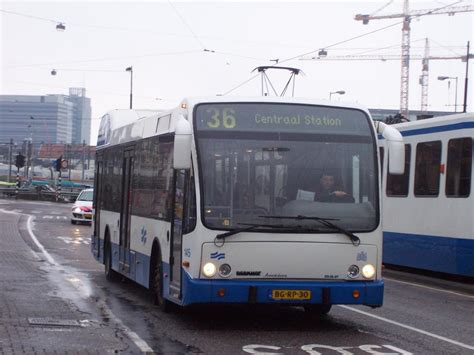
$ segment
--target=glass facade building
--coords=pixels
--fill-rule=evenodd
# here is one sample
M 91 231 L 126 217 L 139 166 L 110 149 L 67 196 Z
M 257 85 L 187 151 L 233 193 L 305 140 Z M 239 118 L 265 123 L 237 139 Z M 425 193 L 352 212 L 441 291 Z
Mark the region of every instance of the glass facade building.
M 91 116 L 91 109 L 90 98 L 85 97 L 85 88 L 70 88 L 69 95 L 48 95 L 42 96 L 20 95 L 0 95 L 0 142 L 8 142 L 12 139 L 16 144 L 20 144 L 26 140 L 31 140 L 35 145 L 43 143 L 48 144 L 56 143 L 73 144 L 90 144 Z

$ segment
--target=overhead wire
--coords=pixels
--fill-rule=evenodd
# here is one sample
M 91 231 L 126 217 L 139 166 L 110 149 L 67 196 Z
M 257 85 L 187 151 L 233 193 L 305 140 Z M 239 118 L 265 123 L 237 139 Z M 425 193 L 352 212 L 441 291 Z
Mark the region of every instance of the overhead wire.
M 457 56 L 461 56 L 463 54 L 456 52 L 448 47 L 443 45 L 436 41 L 432 39 L 429 39 L 433 42 L 442 48 L 443 48 L 457 55 Z M 466 47 L 461 47 L 464 48 Z
M 5 81 L 13 83 L 32 85 L 37 86 L 53 88 L 58 89 L 64 89 L 66 90 L 70 88 L 68 85 L 68 87 L 60 85 L 52 85 L 41 83 L 25 81 L 15 80 L 5 80 Z M 87 89 L 87 92 L 95 92 L 107 96 L 118 96 L 123 97 L 129 95 L 129 93 L 121 93 L 105 91 L 94 89 Z M 157 97 L 136 95 L 134 93 L 134 98 L 148 99 L 152 100 L 156 100 Z M 178 99 L 160 98 L 159 102 L 160 101 L 173 102 L 178 101 Z
M 317 52 L 322 48 L 326 49 L 335 47 L 342 44 L 376 33 L 403 23 L 402 21 L 344 40 L 296 56 L 279 61 L 279 64 L 293 60 L 303 56 Z M 248 59 L 257 60 L 263 60 L 259 58 L 250 57 L 232 53 L 207 50 L 202 42 L 193 30 L 181 15 L 174 5 L 168 0 L 168 2 L 183 23 L 198 43 L 202 50 L 206 51 Z M 184 51 L 182 52 L 166 53 L 146 55 L 131 56 L 111 58 L 96 59 L 73 61 L 67 63 L 95 62 L 98 61 L 115 60 L 156 56 L 178 54 L 198 52 L 196 51 Z M 56 23 L 60 22 L 64 23 L 64 22 L 42 17 L 18 13 L 16 12 L 0 9 L 1 12 L 7 13 L 30 18 Z M 90 25 L 74 24 L 76 25 L 106 29 L 121 30 L 129 31 L 135 29 Z M 62 63 L 54 63 L 35 64 L 25 65 L 6 66 L 11 68 L 35 66 L 58 65 Z M 430 12 L 437 11 L 444 8 L 452 6 L 463 1 L 456 1 L 458 2 L 443 6 L 435 10 L 431 10 Z M 226 94 L 231 92 L 246 83 L 250 81 L 258 75 L 258 74 L 233 89 L 229 90 Z M 159 33 L 166 35 L 175 35 L 179 36 L 179 34 L 165 33 Z M 134 30 L 145 32 L 158 33 L 152 31 L 144 30 Z M 413 18 L 419 17 L 425 14 L 414 15 Z M 378 12 L 390 4 L 387 4 L 378 10 Z M 180 35 L 184 37 L 188 35 Z M 371 49 L 366 52 L 372 51 Z
M 256 74 L 247 80 L 233 88 L 222 94 L 224 96 L 232 92 L 249 82 L 258 77 L 261 74 Z
M 403 20 L 392 24 L 355 36 L 348 39 L 336 42 L 332 44 L 326 46 L 320 47 L 318 49 L 285 59 L 278 62 L 278 64 L 282 64 L 298 58 L 300 58 L 311 54 L 317 52 L 323 48 L 326 49 L 334 47 L 339 45 L 345 43 L 376 33 L 402 24 L 405 21 Z M 456 1 L 456 2 L 440 7 L 434 10 L 431 10 L 425 13 L 411 16 L 413 18 L 417 18 L 430 13 L 436 11 L 452 6 L 463 1 Z M 241 84 L 228 91 L 223 95 L 225 95 L 233 91 L 242 86 L 253 79 L 258 76 L 258 74 L 252 77 Z
M 98 25 L 88 24 L 73 22 L 67 22 L 69 26 L 73 25 L 79 27 L 98 29 L 104 30 L 117 31 L 131 32 L 146 33 L 163 36 L 182 37 L 197 37 L 198 39 L 204 39 L 214 41 L 221 41 L 245 43 L 262 46 L 263 45 L 273 46 L 277 45 L 281 47 L 295 48 L 308 47 L 307 45 L 291 43 L 274 42 L 270 42 L 250 40 L 243 40 L 232 38 L 224 38 L 212 36 L 191 34 L 167 32 L 163 32 L 146 29 L 132 28 L 112 26 Z M 56 23 L 61 23 L 66 24 L 66 22 L 32 15 L 10 11 L 0 9 L 0 12 L 17 15 L 19 16 Z
M 391 4 L 392 4 L 394 0 L 390 0 L 390 1 L 381 7 L 370 14 L 369 16 L 372 16 L 378 13 L 387 7 Z
M 345 43 L 367 36 L 401 24 L 406 20 L 402 20 L 392 24 L 360 35 L 352 37 L 348 39 L 337 42 L 326 46 L 320 47 L 318 49 L 299 55 L 286 59 L 279 62 L 282 63 L 287 62 L 298 58 L 304 56 L 317 52 L 322 49 L 326 49 L 334 47 L 339 45 Z M 462 2 L 463 1 L 458 1 L 432 10 L 427 10 L 427 12 L 415 15 L 410 16 L 410 18 L 416 18 L 435 12 Z
M 193 53 L 200 53 L 203 51 L 197 50 L 190 50 L 186 51 L 169 52 L 159 53 L 154 53 L 138 55 L 131 56 L 111 57 L 100 58 L 92 59 L 87 59 L 75 60 L 64 62 L 37 63 L 33 64 L 22 64 L 16 65 L 6 66 L 6 68 L 19 68 L 41 66 L 46 66 L 67 64 L 76 63 L 83 63 L 96 62 L 117 60 L 130 59 L 144 58 L 149 57 L 155 57 L 173 55 L 179 55 Z
M 205 50 L 206 48 L 202 42 L 195 33 L 191 27 L 185 20 L 184 18 L 170 0 L 168 0 L 169 5 L 170 5 L 177 15 L 181 21 L 189 31 L 192 35 L 193 37 L 198 43 L 202 50 Z
M 0 9 L 0 12 L 11 14 L 18 16 L 35 19 L 38 20 L 46 21 L 54 23 L 65 23 L 64 21 L 60 21 L 48 18 L 41 17 L 37 16 L 20 13 L 12 11 L 4 10 L 5 9 Z

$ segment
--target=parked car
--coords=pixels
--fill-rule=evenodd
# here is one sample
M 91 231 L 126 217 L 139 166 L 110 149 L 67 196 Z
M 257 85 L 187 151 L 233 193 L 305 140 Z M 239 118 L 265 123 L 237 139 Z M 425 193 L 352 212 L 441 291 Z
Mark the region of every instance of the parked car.
M 91 224 L 92 222 L 92 218 L 93 214 L 92 209 L 93 193 L 93 189 L 83 189 L 79 194 L 72 208 L 72 212 L 71 223 L 76 224 L 79 222 L 85 222 Z

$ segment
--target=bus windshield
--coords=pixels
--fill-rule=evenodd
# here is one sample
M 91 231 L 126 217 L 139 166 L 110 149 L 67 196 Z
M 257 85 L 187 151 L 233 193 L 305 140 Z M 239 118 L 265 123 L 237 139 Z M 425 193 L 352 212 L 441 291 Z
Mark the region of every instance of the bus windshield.
M 371 231 L 378 226 L 377 169 L 375 154 L 375 138 L 370 128 L 370 118 L 363 112 L 358 110 L 310 105 L 270 103 L 240 103 L 220 104 L 200 104 L 195 111 L 195 126 L 200 168 L 202 220 L 207 228 L 230 230 L 242 227 L 250 223 L 278 224 L 279 229 L 286 227 L 291 231 L 335 232 L 335 230 L 310 218 L 306 219 L 286 218 L 264 218 L 268 216 L 294 217 L 299 216 L 327 218 L 340 227 L 353 231 Z

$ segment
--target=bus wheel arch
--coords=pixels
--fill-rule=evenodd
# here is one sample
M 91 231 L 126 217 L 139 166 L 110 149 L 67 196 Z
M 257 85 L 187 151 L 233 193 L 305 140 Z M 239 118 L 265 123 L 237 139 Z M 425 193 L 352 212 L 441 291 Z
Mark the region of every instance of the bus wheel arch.
M 162 258 L 161 247 L 159 242 L 156 238 L 153 243 L 151 255 L 150 266 L 149 289 L 152 297 L 153 303 L 159 307 L 162 311 L 167 312 L 169 311 L 171 306 L 170 302 L 164 298 L 163 285 L 164 284 L 163 280 L 164 274 L 162 264 Z
M 112 269 L 112 246 L 110 238 L 110 231 L 108 226 L 106 226 L 104 236 L 104 268 L 105 276 L 108 281 L 117 281 L 119 276 L 117 272 Z

